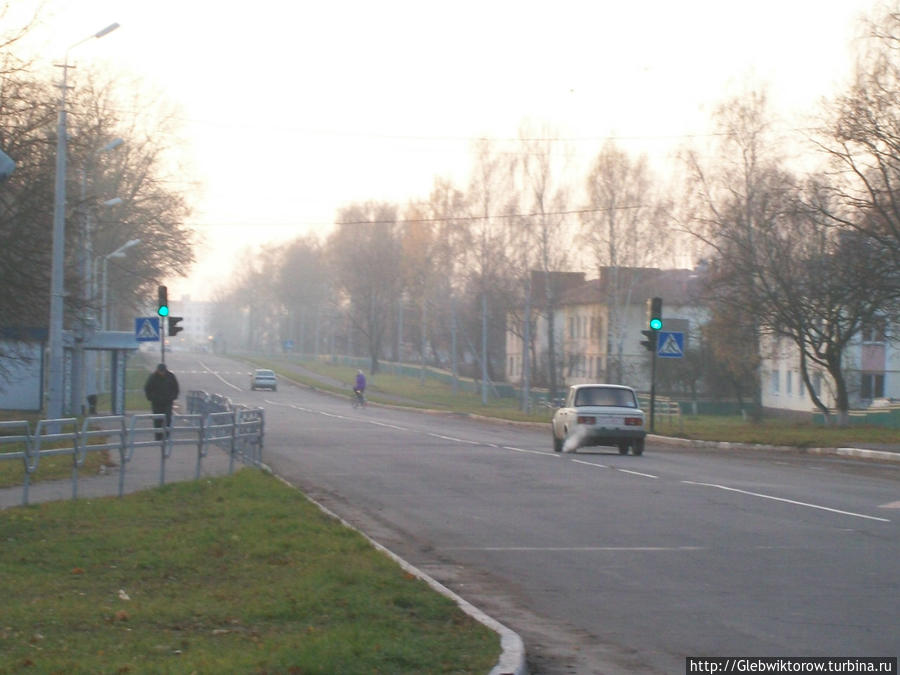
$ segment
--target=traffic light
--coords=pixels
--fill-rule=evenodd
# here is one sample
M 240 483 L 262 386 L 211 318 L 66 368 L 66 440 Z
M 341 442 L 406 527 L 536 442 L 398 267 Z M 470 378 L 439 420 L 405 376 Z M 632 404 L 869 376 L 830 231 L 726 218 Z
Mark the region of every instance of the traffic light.
M 647 338 L 641 342 L 642 346 L 647 350 L 651 352 L 655 352 L 657 345 L 657 340 L 658 334 L 656 330 L 649 329 L 647 330 L 642 330 L 642 334 Z
M 169 310 L 167 298 L 167 287 L 160 285 L 158 288 L 158 308 L 157 312 L 159 316 L 164 317 L 169 316 Z
M 177 335 L 177 333 L 184 330 L 183 327 L 179 327 L 177 324 L 183 320 L 183 317 L 169 316 L 168 319 L 168 333 L 169 337 Z
M 662 298 L 658 297 L 653 297 L 651 300 L 649 327 L 655 331 L 659 331 L 663 327 L 662 316 Z

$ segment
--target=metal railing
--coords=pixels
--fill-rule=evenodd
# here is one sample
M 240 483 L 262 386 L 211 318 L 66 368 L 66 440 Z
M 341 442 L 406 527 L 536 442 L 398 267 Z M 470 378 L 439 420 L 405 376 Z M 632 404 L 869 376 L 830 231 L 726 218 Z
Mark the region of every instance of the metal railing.
M 120 464 L 118 494 L 123 495 L 128 464 L 138 449 L 157 448 L 160 453 L 159 485 L 165 485 L 166 464 L 176 446 L 196 446 L 197 457 L 195 479 L 200 479 L 203 460 L 213 444 L 229 454 L 229 473 L 233 473 L 236 460 L 255 466 L 261 466 L 264 431 L 264 409 L 232 404 L 227 398 L 198 391 L 187 392 L 188 414 L 173 414 L 167 427 L 165 414 L 144 414 L 84 417 L 80 427 L 76 418 L 64 418 L 38 421 L 33 431 L 28 421 L 0 421 L 0 460 L 21 460 L 24 464 L 24 474 L 22 504 L 27 506 L 32 478 L 42 458 L 61 455 L 72 456 L 72 499 L 78 498 L 79 469 L 83 466 L 89 452 L 118 452 Z

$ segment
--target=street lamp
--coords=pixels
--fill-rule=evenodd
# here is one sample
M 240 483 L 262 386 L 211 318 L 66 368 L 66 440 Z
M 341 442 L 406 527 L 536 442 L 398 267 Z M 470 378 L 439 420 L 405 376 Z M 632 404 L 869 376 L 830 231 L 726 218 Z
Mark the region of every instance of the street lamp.
M 84 343 L 93 332 L 97 330 L 96 294 L 95 290 L 98 284 L 93 273 L 93 239 L 92 208 L 89 204 L 87 190 L 88 176 L 93 173 L 101 154 L 112 151 L 124 143 L 124 139 L 116 138 L 93 151 L 81 169 L 81 207 L 83 214 L 83 224 L 81 254 L 83 308 L 79 315 L 76 327 L 75 351 L 72 358 L 71 381 L 70 410 L 77 412 L 86 400 L 85 394 L 94 394 L 96 387 L 96 352 L 85 350 Z M 109 207 L 123 203 L 121 199 L 117 197 L 102 202 L 102 206 Z
M 65 209 L 66 199 L 66 161 L 67 147 L 66 114 L 67 79 L 69 52 L 74 48 L 93 38 L 101 38 L 119 27 L 119 23 L 113 23 L 100 31 L 70 46 L 65 52 L 58 115 L 53 227 L 51 282 L 49 328 L 49 384 L 48 417 L 54 420 L 63 416 L 64 385 L 63 322 L 64 308 Z
M 108 260 L 111 258 L 124 258 L 126 255 L 125 250 L 141 243 L 141 239 L 132 239 L 114 251 L 103 256 L 102 287 L 102 314 L 101 321 L 103 330 L 108 330 L 108 307 L 107 303 L 108 275 Z

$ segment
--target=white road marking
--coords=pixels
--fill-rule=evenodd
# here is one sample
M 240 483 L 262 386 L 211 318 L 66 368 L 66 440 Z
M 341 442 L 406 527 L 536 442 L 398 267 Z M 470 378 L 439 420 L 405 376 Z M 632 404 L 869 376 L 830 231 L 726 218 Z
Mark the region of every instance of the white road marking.
M 685 484 L 711 487 L 719 489 L 781 502 L 825 511 L 849 516 L 872 520 L 883 522 L 891 522 L 889 519 L 856 513 L 823 506 L 760 493 L 757 493 L 730 487 L 716 484 L 688 481 L 680 481 Z
M 532 450 L 510 446 L 498 446 L 504 449 L 521 453 L 541 455 L 554 457 L 559 458 L 561 454 L 552 452 Z
M 601 468 L 609 468 L 607 465 L 590 462 L 585 461 L 576 459 L 573 459 L 572 462 L 590 466 Z
M 374 425 L 403 431 L 407 431 L 410 429 L 403 427 L 390 424 L 376 421 L 372 420 L 368 420 L 368 422 Z
M 879 506 L 879 508 L 888 509 L 900 509 L 900 501 L 894 501 L 896 502 L 892 502 L 884 504 Z
M 619 468 L 613 467 L 618 471 L 630 474 L 653 479 L 658 479 L 658 476 L 626 469 Z
M 428 432 L 427 435 L 444 440 L 474 445 L 481 445 L 482 443 L 477 441 L 473 441 L 469 440 L 446 436 L 430 432 Z
M 223 378 L 218 372 L 214 371 L 208 367 L 205 363 L 201 362 L 201 366 L 209 373 L 213 375 L 223 383 L 228 386 L 236 390 L 242 390 L 239 386 L 233 384 Z

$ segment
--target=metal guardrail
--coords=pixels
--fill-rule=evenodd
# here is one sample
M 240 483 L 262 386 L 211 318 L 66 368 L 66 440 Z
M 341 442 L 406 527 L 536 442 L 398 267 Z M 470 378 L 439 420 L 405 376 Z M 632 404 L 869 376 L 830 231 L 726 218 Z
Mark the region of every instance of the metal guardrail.
M 136 449 L 157 448 L 160 453 L 160 485 L 164 485 L 166 464 L 176 446 L 194 446 L 197 450 L 196 479 L 201 476 L 202 462 L 212 444 L 229 453 L 229 473 L 233 472 L 236 459 L 253 466 L 261 466 L 264 431 L 264 410 L 234 404 L 225 397 L 192 390 L 186 394 L 188 414 L 172 414 L 170 426 L 165 426 L 165 414 L 144 414 L 85 417 L 80 427 L 76 418 L 39 420 L 33 432 L 28 421 L 0 421 L 0 460 L 20 460 L 24 462 L 23 505 L 27 505 L 32 475 L 37 471 L 41 458 L 59 455 L 72 456 L 72 499 L 78 499 L 79 470 L 84 464 L 88 452 L 108 451 L 119 453 L 119 497 L 123 495 L 128 463 L 132 460 Z M 5 452 L 3 447 L 17 447 L 22 448 Z

